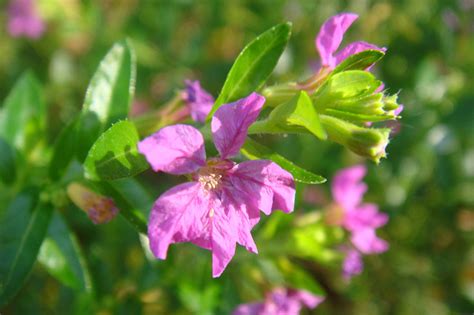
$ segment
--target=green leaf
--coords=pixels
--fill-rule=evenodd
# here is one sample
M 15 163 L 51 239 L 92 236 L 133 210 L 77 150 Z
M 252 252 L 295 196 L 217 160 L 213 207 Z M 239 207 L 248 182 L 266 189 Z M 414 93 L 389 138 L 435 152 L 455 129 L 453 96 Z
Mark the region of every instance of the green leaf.
M 15 181 L 16 177 L 16 164 L 15 160 L 16 156 L 15 150 L 4 140 L 0 137 L 0 180 L 6 184 L 11 184 Z
M 52 207 L 47 204 L 38 203 L 38 195 L 37 191 L 32 189 L 24 191 L 17 196 L 3 213 L 0 219 L 0 297 L 0 307 L 6 305 L 9 301 L 22 287 L 36 260 L 41 245 L 46 234 L 52 211 Z
M 135 204 L 128 194 L 124 193 L 123 187 L 121 187 L 114 182 L 95 182 L 90 184 L 96 188 L 103 194 L 108 196 L 112 198 L 119 209 L 119 214 L 123 216 L 125 220 L 129 222 L 136 231 L 142 234 L 147 235 L 147 225 L 145 217 L 141 208 Z M 131 178 L 125 179 L 126 180 L 134 180 Z
M 376 79 L 372 74 L 366 71 L 356 70 L 352 70 L 339 73 L 332 76 L 318 89 L 312 97 L 317 111 L 322 114 L 326 108 L 330 107 L 332 108 L 337 107 L 337 103 L 353 99 L 355 103 L 359 99 L 371 95 L 380 86 L 381 82 Z
M 221 91 L 208 117 L 209 120 L 214 113 L 222 104 L 231 102 L 247 96 L 251 93 L 259 89 L 265 82 L 273 70 L 277 63 L 286 46 L 291 34 L 291 23 L 284 23 L 275 26 L 260 35 L 251 42 L 244 48 L 235 61 L 228 75 Z
M 321 297 L 325 297 L 325 292 L 318 283 L 314 279 L 314 277 L 299 266 L 297 264 L 293 263 L 286 259 L 280 259 L 278 262 L 279 267 L 285 276 L 285 281 L 288 287 L 296 289 L 304 290 L 308 291 L 313 294 Z
M 56 180 L 60 178 L 69 165 L 73 159 L 75 155 L 77 139 L 77 126 L 79 120 L 75 119 L 64 128 L 60 133 L 54 145 L 53 151 L 49 166 L 49 175 L 51 179 Z
M 80 291 L 92 291 L 91 279 L 87 265 L 86 265 L 84 256 L 80 248 L 77 240 L 75 236 L 66 224 L 59 213 L 55 212 L 48 230 L 47 236 L 42 245 L 38 256 L 38 260 L 46 269 L 49 273 L 65 285 Z
M 267 119 L 254 123 L 249 129 L 249 134 L 262 133 L 297 133 L 306 131 L 314 135 L 320 139 L 325 140 L 327 135 L 320 122 L 318 114 L 315 109 L 311 99 L 305 91 L 301 91 L 289 101 L 275 108 L 270 114 Z
M 135 175 L 142 172 L 148 168 L 148 164 L 143 156 L 138 152 L 137 145 L 139 141 L 138 133 L 133 123 L 126 121 L 120 121 L 114 125 L 99 137 L 92 147 L 84 163 L 85 177 L 94 180 L 114 180 Z
M 249 138 L 248 137 L 245 143 L 241 150 L 241 153 L 248 158 L 253 160 L 258 159 L 268 159 L 273 161 L 292 174 L 295 180 L 296 181 L 307 184 L 320 184 L 325 182 L 326 180 L 323 176 L 317 175 L 298 166 L 293 163 L 282 156 L 274 152 L 270 149 Z
M 356 54 L 352 55 L 347 58 L 342 62 L 332 71 L 332 75 L 341 72 L 349 70 L 364 70 L 375 63 L 383 57 L 385 53 L 379 50 L 367 50 Z
M 113 46 L 101 62 L 89 85 L 80 117 L 78 127 L 78 157 L 82 161 L 93 143 L 102 132 L 110 127 L 112 123 L 127 117 L 134 92 L 135 86 L 135 58 L 134 53 L 127 41 L 120 41 Z
M 12 146 L 21 152 L 31 152 L 40 141 L 45 131 L 46 119 L 46 109 L 40 84 L 37 80 L 30 72 L 26 72 L 19 80 L 5 100 L 3 108 L 0 114 L 0 136 Z

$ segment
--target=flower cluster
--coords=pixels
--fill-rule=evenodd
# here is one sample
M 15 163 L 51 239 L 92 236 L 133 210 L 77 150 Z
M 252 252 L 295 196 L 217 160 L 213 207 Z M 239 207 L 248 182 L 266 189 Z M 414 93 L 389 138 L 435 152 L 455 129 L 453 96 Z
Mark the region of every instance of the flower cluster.
M 368 187 L 362 181 L 367 169 L 362 165 L 358 165 L 339 171 L 334 177 L 331 185 L 333 198 L 335 202 L 330 208 L 327 215 L 327 221 L 331 224 L 340 225 L 350 233 L 350 239 L 353 246 L 345 249 L 346 254 L 346 258 L 343 264 L 343 274 L 348 278 L 362 271 L 362 263 L 361 254 L 375 254 L 383 252 L 388 249 L 388 243 L 376 236 L 376 229 L 386 224 L 388 220 L 388 216 L 384 213 L 380 213 L 376 204 L 362 202 L 363 197 Z
M 223 105 L 216 112 L 211 121 L 211 129 L 214 142 L 221 157 L 206 159 L 203 136 L 197 129 L 188 125 L 176 125 L 165 127 L 139 143 L 138 149 L 146 158 L 154 170 L 176 175 L 188 174 L 191 181 L 172 188 L 159 197 L 151 211 L 148 228 L 151 250 L 159 259 L 165 259 L 170 244 L 180 242 L 189 242 L 212 251 L 213 276 L 218 277 L 224 270 L 234 255 L 237 242 L 251 252 L 257 253 L 257 248 L 250 232 L 260 218 L 259 210 L 268 215 L 276 208 L 285 212 L 293 211 L 295 194 L 294 181 L 292 175 L 270 160 L 260 160 L 248 161 L 238 164 L 229 159 L 237 154 L 245 141 L 248 127 L 255 121 L 266 99 L 255 93 L 249 96 L 234 103 Z
M 11 36 L 18 37 L 24 36 L 29 38 L 36 39 L 40 38 L 44 32 L 45 28 L 44 22 L 38 14 L 35 4 L 35 0 L 12 0 L 9 6 L 8 11 L 8 31 Z
M 317 296 L 305 290 L 298 290 L 283 288 L 276 288 L 267 295 L 264 302 L 260 302 L 245 304 L 238 306 L 236 310 L 234 310 L 233 315 L 298 315 L 304 306 L 313 309 L 319 305 L 324 299 L 323 297 Z

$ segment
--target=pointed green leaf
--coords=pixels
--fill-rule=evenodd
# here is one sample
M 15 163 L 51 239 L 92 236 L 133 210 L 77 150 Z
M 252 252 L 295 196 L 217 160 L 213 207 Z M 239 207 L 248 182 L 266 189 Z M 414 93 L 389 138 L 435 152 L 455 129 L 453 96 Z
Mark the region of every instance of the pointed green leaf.
M 85 174 L 86 178 L 94 180 L 113 180 L 121 178 L 133 176 L 147 169 L 148 165 L 145 159 L 137 150 L 137 146 L 139 139 L 138 133 L 133 123 L 126 121 L 120 121 L 114 125 L 99 137 L 92 147 L 84 163 Z
M 10 184 L 14 182 L 16 178 L 16 160 L 15 162 L 16 155 L 15 150 L 4 140 L 0 136 L 0 180 L 6 184 Z
M 379 50 L 366 50 L 359 53 L 352 55 L 347 58 L 342 62 L 333 70 L 332 74 L 334 74 L 345 71 L 350 70 L 364 70 L 375 63 L 383 57 L 385 53 Z
M 5 211 L 0 211 L 0 276 L 0 307 L 6 305 L 9 301 L 20 289 L 23 285 L 35 262 L 41 245 L 46 234 L 51 216 L 52 210 L 51 205 L 38 203 L 38 192 L 35 190 L 25 190 L 14 199 Z
M 273 161 L 292 174 L 295 180 L 296 181 L 308 184 L 320 184 L 325 182 L 326 180 L 324 177 L 317 175 L 298 166 L 293 163 L 282 156 L 274 152 L 269 148 L 257 142 L 248 137 L 245 143 L 241 150 L 241 153 L 248 158 L 252 160 L 259 159 L 268 159 Z
M 82 161 L 90 148 L 99 135 L 113 123 L 119 120 L 127 117 L 134 92 L 135 86 L 135 58 L 134 53 L 127 41 L 120 41 L 113 46 L 101 62 L 88 87 L 78 126 L 78 157 Z
M 286 46 L 291 34 L 291 23 L 284 23 L 275 26 L 260 35 L 251 42 L 244 48 L 235 61 L 228 75 L 221 91 L 208 117 L 209 120 L 214 113 L 222 104 L 232 102 L 244 97 L 257 90 L 263 85 L 273 70 L 277 63 Z
M 39 142 L 45 131 L 46 119 L 46 109 L 40 84 L 34 76 L 29 71 L 21 77 L 5 100 L 4 105 L 0 113 L 0 136 L 12 146 L 21 152 L 30 152 Z
M 42 245 L 38 256 L 38 260 L 46 269 L 49 273 L 65 285 L 80 291 L 91 291 L 92 287 L 91 283 L 91 279 L 87 265 L 86 265 L 84 256 L 75 236 L 66 224 L 59 213 L 55 212 L 53 216 L 48 231 L 47 236 Z
M 315 109 L 311 99 L 305 91 L 302 91 L 289 101 L 275 108 L 266 119 L 255 123 L 249 128 L 249 134 L 264 133 L 293 133 L 308 132 L 323 140 L 327 139 L 327 135 L 320 122 L 318 114 Z

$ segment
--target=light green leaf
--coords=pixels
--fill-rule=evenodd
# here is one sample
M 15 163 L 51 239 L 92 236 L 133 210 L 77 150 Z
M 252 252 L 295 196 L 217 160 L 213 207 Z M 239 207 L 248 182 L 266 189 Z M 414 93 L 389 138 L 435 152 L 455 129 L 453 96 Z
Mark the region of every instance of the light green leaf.
M 355 103 L 360 98 L 371 95 L 381 84 L 372 74 L 366 71 L 356 70 L 351 70 L 339 73 L 332 76 L 318 89 L 312 97 L 316 108 L 321 115 L 326 108 L 337 106 L 335 103 L 353 99 Z
M 0 137 L 0 180 L 6 184 L 10 184 L 14 182 L 16 178 L 16 164 L 15 160 L 16 156 L 15 150 L 5 141 Z
M 36 260 L 41 245 L 45 236 L 51 216 L 52 210 L 51 205 L 38 203 L 38 195 L 37 191 L 32 189 L 23 191 L 11 203 L 5 211 L 1 211 L 0 224 L 0 307 L 6 305 L 10 300 L 22 287 Z
M 289 101 L 275 108 L 266 119 L 255 123 L 249 128 L 249 134 L 264 133 L 292 133 L 308 132 L 323 140 L 327 139 L 327 134 L 321 125 L 318 114 L 315 109 L 311 99 L 305 91 L 301 91 Z
M 379 50 L 366 50 L 359 53 L 352 55 L 347 58 L 342 62 L 333 70 L 332 74 L 334 74 L 345 71 L 350 70 L 364 70 L 375 63 L 383 57 L 384 57 L 385 53 Z
M 19 80 L 5 100 L 4 105 L 0 113 L 0 137 L 7 141 L 11 146 L 24 153 L 31 152 L 40 141 L 45 131 L 46 119 L 46 109 L 40 84 L 34 76 L 30 72 L 26 72 Z
M 85 177 L 94 180 L 114 180 L 135 175 L 147 169 L 148 165 L 145 159 L 137 150 L 137 145 L 139 141 L 138 133 L 133 123 L 126 121 L 120 121 L 114 125 L 99 137 L 92 147 L 84 163 Z
M 298 166 L 293 163 L 282 156 L 274 152 L 270 149 L 249 138 L 248 137 L 245 143 L 241 150 L 241 153 L 248 158 L 252 160 L 259 159 L 268 159 L 273 161 L 292 174 L 295 180 L 296 181 L 308 184 L 320 184 L 325 182 L 326 180 L 323 176 L 317 175 Z
M 42 245 L 38 256 L 38 260 L 46 269 L 49 273 L 65 285 L 80 291 L 92 291 L 91 277 L 81 249 L 75 236 L 58 213 L 55 212 L 48 230 L 47 236 Z
M 82 110 L 78 125 L 78 157 L 82 161 L 85 157 L 92 144 L 103 131 L 109 128 L 111 124 L 119 120 L 127 117 L 134 92 L 135 86 L 135 58 L 134 53 L 127 41 L 120 41 L 113 46 L 101 62 L 89 85 Z
M 277 63 L 286 46 L 291 34 L 291 23 L 284 23 L 275 26 L 260 35 L 251 42 L 244 48 L 235 61 L 228 75 L 221 91 L 208 117 L 209 120 L 214 113 L 222 104 L 232 102 L 244 97 L 257 90 L 263 85 L 273 70 Z

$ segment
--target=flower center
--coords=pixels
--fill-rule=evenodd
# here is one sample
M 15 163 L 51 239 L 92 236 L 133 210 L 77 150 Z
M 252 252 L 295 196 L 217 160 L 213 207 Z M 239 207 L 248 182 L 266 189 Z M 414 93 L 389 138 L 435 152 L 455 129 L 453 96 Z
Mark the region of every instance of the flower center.
M 227 160 L 213 159 L 207 160 L 207 165 L 201 168 L 197 173 L 197 181 L 201 184 L 204 189 L 209 191 L 218 189 L 222 183 L 222 179 L 226 172 L 234 166 L 234 162 Z

